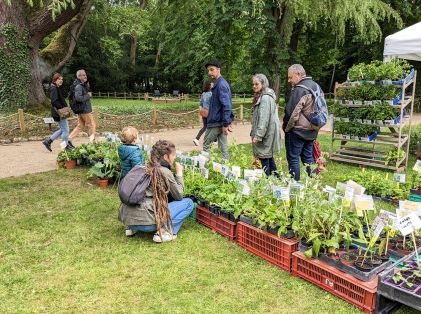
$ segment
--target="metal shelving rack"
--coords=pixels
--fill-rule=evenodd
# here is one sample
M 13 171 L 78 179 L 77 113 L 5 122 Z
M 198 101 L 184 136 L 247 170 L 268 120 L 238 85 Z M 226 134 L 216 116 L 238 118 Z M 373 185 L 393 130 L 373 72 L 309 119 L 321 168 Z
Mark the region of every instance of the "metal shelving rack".
M 415 93 L 416 79 L 417 74 L 415 70 L 411 80 L 404 79 L 402 84 L 398 85 L 401 89 L 401 95 L 399 103 L 393 106 L 395 108 L 400 108 L 400 119 L 398 124 L 389 125 L 361 122 L 364 124 L 380 127 L 380 131 L 375 139 L 371 141 L 365 139 L 355 138 L 345 138 L 337 135 L 334 128 L 335 118 L 333 119 L 332 138 L 332 152 L 335 141 L 341 141 L 340 148 L 331 155 L 330 160 L 349 163 L 397 171 L 403 171 L 407 166 L 409 153 L 409 149 Z M 396 162 L 396 165 L 385 165 L 386 156 L 392 148 L 397 148 L 398 154 L 402 149 L 405 153 L 405 156 Z M 336 102 L 336 92 L 337 88 L 355 88 L 352 86 L 346 86 L 336 83 L 335 86 L 335 104 Z M 353 108 L 357 108 L 368 105 L 359 105 L 351 104 L 342 106 Z M 404 116 L 404 110 L 410 106 L 409 115 Z M 409 126 L 407 130 L 403 130 L 405 126 Z

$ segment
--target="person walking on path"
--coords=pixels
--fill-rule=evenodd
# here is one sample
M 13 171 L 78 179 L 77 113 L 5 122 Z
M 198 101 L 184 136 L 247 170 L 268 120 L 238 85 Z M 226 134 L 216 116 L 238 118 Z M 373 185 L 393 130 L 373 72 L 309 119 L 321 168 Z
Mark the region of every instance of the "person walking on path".
M 267 176 L 274 174 L 277 175 L 277 169 L 274 156 L 280 152 L 281 145 L 280 142 L 280 129 L 281 127 L 278 115 L 275 92 L 269 88 L 269 83 L 267 77 L 263 74 L 255 74 L 252 79 L 254 95 L 252 111 L 253 111 L 252 124 L 252 128 L 250 134 L 252 141 L 253 154 L 260 159 L 261 164 Z
M 205 68 L 207 69 L 209 77 L 213 80 L 214 85 L 212 92 L 207 120 L 207 127 L 204 139 L 203 150 L 209 152 L 213 142 L 216 140 L 218 141 L 218 147 L 221 151 L 222 157 L 225 161 L 229 159 L 227 134 L 230 130 L 230 126 L 233 120 L 231 94 L 230 86 L 227 81 L 221 76 L 221 63 L 217 60 L 213 60 L 206 63 Z
M 68 138 L 72 139 L 78 135 L 84 128 L 86 126 L 88 129 L 89 141 L 92 142 L 94 141 L 96 128 L 94 119 L 92 113 L 92 106 L 90 100 L 92 97 L 92 93 L 90 89 L 85 70 L 81 69 L 76 72 L 77 79 L 73 82 L 74 88 L 74 95 L 72 95 L 72 101 L 78 106 L 71 106 L 72 108 L 77 107 L 79 108 L 75 112 L 78 116 L 78 121 L 77 125 Z
M 146 172 L 151 176 L 151 181 L 141 204 L 134 206 L 130 206 L 123 203 L 121 204 L 118 217 L 120 221 L 124 223 L 126 227 L 126 236 L 131 236 L 138 231 L 143 232 L 157 232 L 153 237 L 153 241 L 158 243 L 171 241 L 175 239 L 184 221 L 192 211 L 194 207 L 193 201 L 189 198 L 183 198 L 184 185 L 183 176 L 183 167 L 180 163 L 175 162 L 176 156 L 176 149 L 174 144 L 165 140 L 160 140 L 152 146 L 150 160 L 146 167 Z M 171 170 L 175 164 L 175 177 Z
M 283 129 L 285 133 L 285 145 L 289 171 L 296 181 L 300 180 L 300 167 L 299 163 L 300 157 L 303 164 L 306 165 L 306 171 L 309 176 L 311 173 L 311 165 L 315 162 L 313 156 L 313 143 L 318 134 L 318 129 L 315 129 L 307 118 L 312 111 L 314 100 L 311 93 L 307 88 L 311 88 L 313 90 L 317 90 L 317 83 L 314 82 L 311 77 L 306 77 L 306 73 L 302 65 L 298 64 L 294 64 L 289 67 L 288 72 L 288 81 L 292 86 L 291 94 L 285 109 L 285 113 L 283 121 Z M 299 85 L 307 87 L 305 88 Z
M 54 121 L 58 122 L 59 129 L 55 132 L 47 139 L 42 142 L 45 147 L 52 153 L 51 143 L 60 136 L 62 137 L 62 143 L 60 144 L 61 148 L 69 149 L 73 147 L 72 143 L 69 140 L 69 127 L 67 117 L 60 117 L 58 110 L 68 107 L 69 117 L 70 115 L 70 107 L 69 109 L 61 91 L 61 87 L 63 83 L 63 76 L 59 73 L 54 73 L 52 79 L 52 83 L 50 87 L 51 110 L 51 114 Z
M 203 126 L 199 131 L 197 135 L 193 141 L 196 146 L 199 146 L 200 142 L 199 143 L 200 138 L 205 131 L 206 131 L 207 119 L 209 109 L 210 101 L 212 95 L 212 91 L 211 90 L 213 86 L 212 82 L 209 81 L 204 84 L 200 100 L 200 107 L 199 112 L 202 117 L 203 125 Z

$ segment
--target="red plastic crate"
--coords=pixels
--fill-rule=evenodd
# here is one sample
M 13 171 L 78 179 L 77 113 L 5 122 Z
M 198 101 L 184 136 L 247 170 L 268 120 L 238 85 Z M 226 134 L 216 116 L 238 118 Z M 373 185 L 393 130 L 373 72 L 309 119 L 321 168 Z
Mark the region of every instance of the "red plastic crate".
M 221 216 L 218 216 L 211 214 L 212 228 L 217 233 L 222 235 L 232 241 L 234 241 L 236 236 L 236 229 L 237 223 L 229 220 Z
M 357 307 L 367 313 L 374 313 L 376 296 L 378 281 L 378 276 L 368 282 L 362 281 L 329 265 L 317 259 L 309 259 L 304 256 L 302 252 L 296 252 L 292 254 L 293 256 L 292 275 L 300 277 L 341 298 Z
M 292 253 L 298 250 L 298 241 L 295 239 L 284 239 L 267 232 L 242 222 L 237 222 L 237 243 L 248 251 L 257 255 L 286 271 L 290 272 L 292 263 Z
M 198 222 L 210 228 L 212 228 L 212 213 L 209 212 L 207 208 L 199 206 L 197 206 L 196 209 L 196 218 Z

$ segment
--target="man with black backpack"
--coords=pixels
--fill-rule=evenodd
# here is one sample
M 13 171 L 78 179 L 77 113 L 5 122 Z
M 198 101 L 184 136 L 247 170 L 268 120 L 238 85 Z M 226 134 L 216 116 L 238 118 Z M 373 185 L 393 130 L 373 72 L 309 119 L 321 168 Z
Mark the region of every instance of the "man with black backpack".
M 81 69 L 76 72 L 77 79 L 73 83 L 70 89 L 69 96 L 70 107 L 74 113 L 78 115 L 78 122 L 76 127 L 69 136 L 69 139 L 72 139 L 78 135 L 83 129 L 86 126 L 88 129 L 89 138 L 90 142 L 93 142 L 95 138 L 95 130 L 96 128 L 94 119 L 92 113 L 92 107 L 90 101 L 92 95 L 85 70 Z
M 315 163 L 313 156 L 313 144 L 317 137 L 319 129 L 326 123 L 328 114 L 324 95 L 319 85 L 312 80 L 311 77 L 306 77 L 306 73 L 302 65 L 298 64 L 294 64 L 289 67 L 288 72 L 288 81 L 292 86 L 290 97 L 285 109 L 285 113 L 283 121 L 283 129 L 285 133 L 285 145 L 289 171 L 296 181 L 300 180 L 300 159 L 306 166 L 306 171 L 310 176 L 311 172 L 311 165 Z

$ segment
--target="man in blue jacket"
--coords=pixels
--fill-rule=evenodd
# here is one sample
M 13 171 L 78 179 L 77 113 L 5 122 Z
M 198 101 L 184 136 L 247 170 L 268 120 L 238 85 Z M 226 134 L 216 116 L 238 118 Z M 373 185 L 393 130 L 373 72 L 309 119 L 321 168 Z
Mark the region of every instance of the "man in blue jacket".
M 221 150 L 222 158 L 228 160 L 229 156 L 228 151 L 228 146 L 227 135 L 230 130 L 229 127 L 233 120 L 231 94 L 229 83 L 221 76 L 220 70 L 221 66 L 219 60 L 213 60 L 208 62 L 205 66 L 208 72 L 209 77 L 213 80 L 214 84 L 212 91 L 212 95 L 209 108 L 207 120 L 207 129 L 204 138 L 203 150 L 207 152 L 210 150 L 212 144 L 216 139 L 218 142 L 218 148 Z

